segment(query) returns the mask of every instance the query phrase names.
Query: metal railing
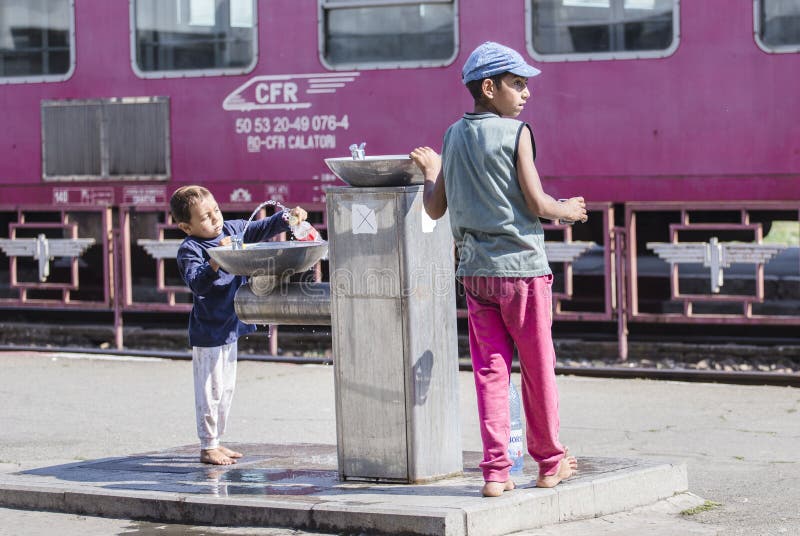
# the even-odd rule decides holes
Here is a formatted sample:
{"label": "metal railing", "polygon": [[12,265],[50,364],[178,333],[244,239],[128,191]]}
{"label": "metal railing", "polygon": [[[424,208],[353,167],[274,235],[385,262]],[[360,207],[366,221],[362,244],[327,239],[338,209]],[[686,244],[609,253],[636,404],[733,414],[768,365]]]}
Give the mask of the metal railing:
{"label": "metal railing", "polygon": [[[557,280],[554,290],[554,322],[616,322],[620,358],[627,359],[630,324],[800,325],[800,258],[796,234],[782,244],[768,238],[766,231],[772,221],[781,220],[800,224],[800,202],[728,203],[629,203],[624,206],[624,225],[615,225],[615,207],[607,203],[589,204],[590,224],[578,227],[545,222],[546,249]],[[6,274],[0,267],[0,304],[3,308],[36,309],[56,308],[112,312],[116,347],[122,349],[125,314],[189,312],[192,296],[181,280],[174,260],[181,237],[163,207],[64,207],[55,212],[51,207],[0,207],[0,215],[8,224],[8,236],[0,239],[0,249],[9,262]],[[327,229],[324,206],[309,207],[320,230]],[[270,326],[269,352],[278,354],[277,326]],[[322,281],[326,266],[315,266],[314,280]]]}

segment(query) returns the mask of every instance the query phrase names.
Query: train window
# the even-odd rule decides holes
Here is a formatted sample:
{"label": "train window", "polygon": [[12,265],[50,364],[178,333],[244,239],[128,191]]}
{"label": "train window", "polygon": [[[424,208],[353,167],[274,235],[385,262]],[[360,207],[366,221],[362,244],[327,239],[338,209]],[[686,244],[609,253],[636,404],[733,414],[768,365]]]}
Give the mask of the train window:
{"label": "train window", "polygon": [[457,55],[457,0],[394,0],[390,3],[383,0],[319,0],[319,39],[320,55],[323,63],[333,69],[418,67],[423,66],[442,66],[451,63]]}
{"label": "train window", "polygon": [[131,0],[132,41],[133,69],[143,78],[156,78],[214,74],[241,74],[249,72],[254,68],[257,60],[257,16],[255,0]]}
{"label": "train window", "polygon": [[63,100],[42,102],[42,139],[43,177],[44,181],[149,180],[165,180],[169,178],[170,163],[169,158],[169,100],[165,97],[132,97],[97,100]]}
{"label": "train window", "polygon": [[679,35],[679,0],[527,0],[526,7],[528,49],[531,55],[540,61],[627,59],[669,56],[677,48]]}
{"label": "train window", "polygon": [[74,68],[74,0],[0,0],[0,84],[5,83],[60,81],[70,77]]}
{"label": "train window", "polygon": [[800,52],[800,0],[755,0],[754,9],[755,37],[759,47],[768,52]]}

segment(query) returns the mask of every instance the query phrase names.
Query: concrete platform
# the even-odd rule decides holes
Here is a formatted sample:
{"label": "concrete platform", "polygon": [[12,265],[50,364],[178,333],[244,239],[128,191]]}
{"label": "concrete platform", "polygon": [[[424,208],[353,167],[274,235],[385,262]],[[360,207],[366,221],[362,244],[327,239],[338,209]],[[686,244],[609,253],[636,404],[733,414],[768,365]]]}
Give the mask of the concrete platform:
{"label": "concrete platform", "polygon": [[579,458],[580,474],[552,489],[535,489],[536,466],[530,459],[524,474],[514,476],[518,488],[498,498],[482,498],[479,491],[483,483],[477,467],[480,453],[464,452],[465,475],[420,485],[383,484],[370,482],[338,481],[335,445],[299,444],[291,445],[257,444],[229,445],[247,454],[238,464],[223,468],[198,463],[196,445],[131,456],[95,460],[0,475],[0,505],[90,515],[203,525],[268,526],[335,532],[365,532],[369,534],[471,536],[500,535],[560,522],[595,517],[643,506],[688,490],[686,465],[630,459],[604,458]]}

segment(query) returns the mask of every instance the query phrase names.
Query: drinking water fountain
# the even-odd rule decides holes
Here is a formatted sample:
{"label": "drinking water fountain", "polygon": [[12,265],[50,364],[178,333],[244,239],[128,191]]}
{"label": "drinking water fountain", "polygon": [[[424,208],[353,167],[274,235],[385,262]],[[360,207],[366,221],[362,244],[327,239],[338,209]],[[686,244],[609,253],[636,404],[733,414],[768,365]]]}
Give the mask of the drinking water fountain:
{"label": "drinking water fountain", "polygon": [[[273,242],[213,248],[208,253],[228,272],[249,276],[249,283],[238,290],[234,303],[238,316],[247,323],[261,324],[331,325],[334,365],[338,467],[341,479],[407,483],[417,483],[455,476],[463,471],[458,394],[458,366],[453,245],[447,217],[434,222],[425,213],[422,200],[423,176],[407,155],[365,156],[362,145],[351,157],[326,159],[327,166],[349,186],[326,188],[329,242]],[[330,261],[330,282],[290,282],[290,276],[308,269],[327,253]]]}

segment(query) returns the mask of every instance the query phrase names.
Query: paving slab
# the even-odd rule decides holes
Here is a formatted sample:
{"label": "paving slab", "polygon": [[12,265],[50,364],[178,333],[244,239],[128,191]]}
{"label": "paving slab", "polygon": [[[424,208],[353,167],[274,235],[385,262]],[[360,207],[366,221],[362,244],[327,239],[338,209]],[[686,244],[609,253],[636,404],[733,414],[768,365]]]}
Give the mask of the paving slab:
{"label": "paving slab", "polygon": [[329,532],[361,532],[398,535],[487,536],[500,535],[566,521],[596,517],[649,504],[688,490],[686,465],[627,458],[581,457],[579,474],[552,489],[535,488],[536,464],[529,460],[523,474],[514,476],[518,488],[498,498],[481,498],[482,476],[477,466],[481,453],[464,451],[464,474],[424,484],[397,484],[338,480],[336,445],[308,444],[231,444],[247,455],[233,466],[211,466],[197,462],[197,446],[186,446],[136,455],[79,462],[0,475],[0,505],[99,516],[206,525],[286,527]]}

